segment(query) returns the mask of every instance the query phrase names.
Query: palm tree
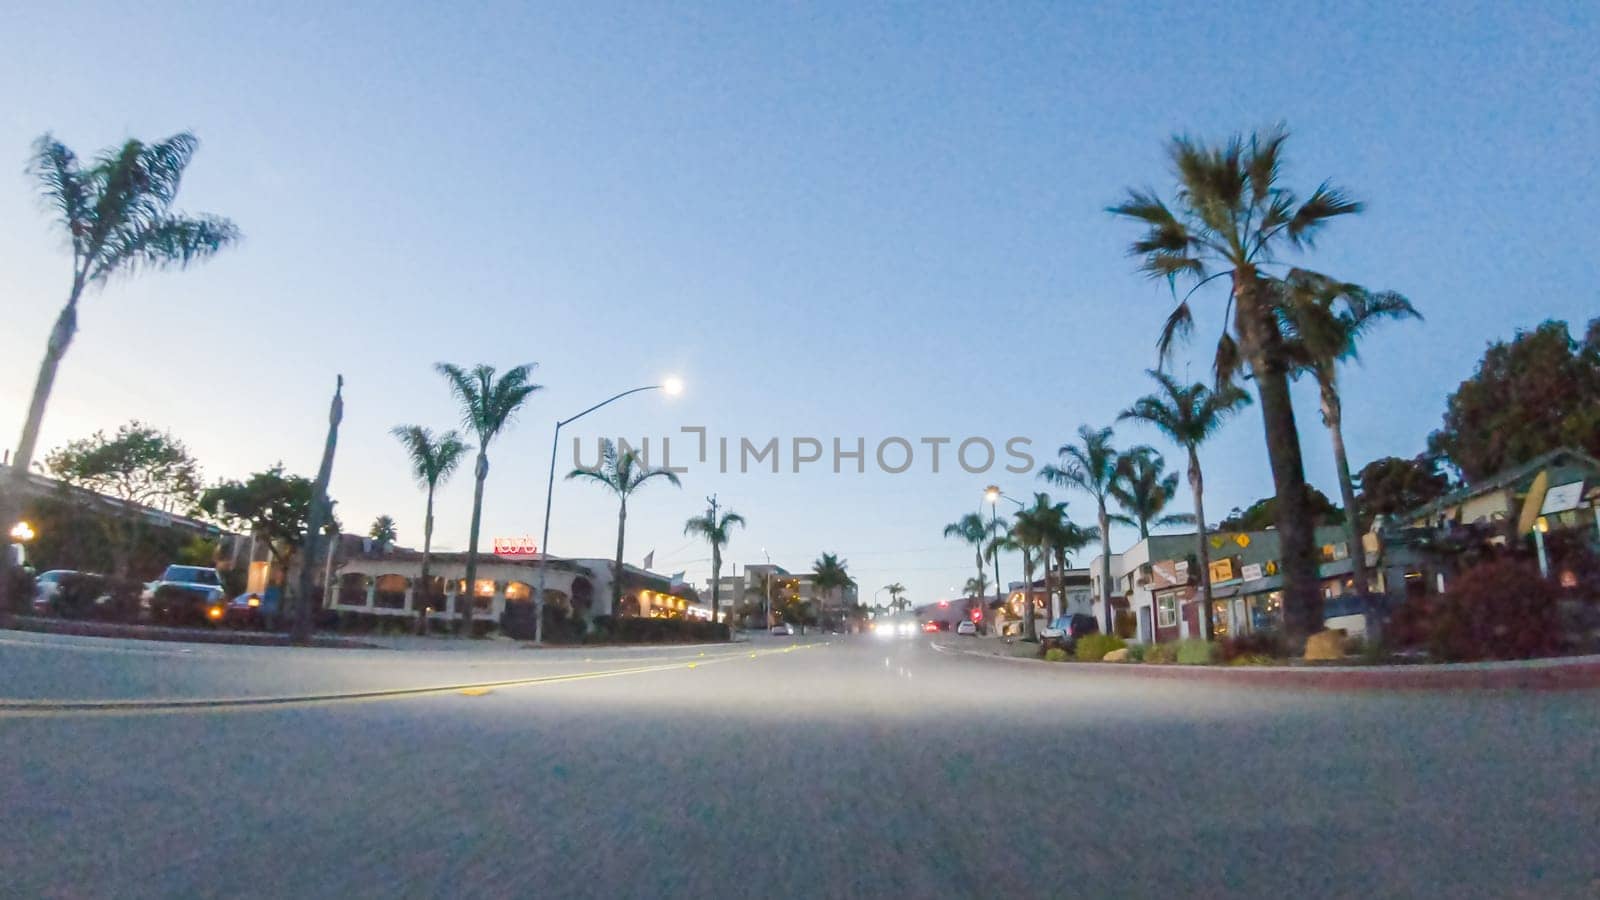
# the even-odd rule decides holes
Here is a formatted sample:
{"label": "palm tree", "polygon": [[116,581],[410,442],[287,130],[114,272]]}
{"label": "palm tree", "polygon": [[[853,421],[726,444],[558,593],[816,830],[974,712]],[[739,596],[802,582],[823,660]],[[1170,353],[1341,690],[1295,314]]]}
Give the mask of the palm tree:
{"label": "palm tree", "polygon": [[1130,249],[1144,258],[1142,270],[1175,286],[1180,276],[1195,282],[1167,318],[1157,346],[1164,360],[1175,341],[1188,337],[1195,325],[1188,301],[1199,288],[1219,278],[1228,278],[1227,307],[1232,313],[1215,350],[1216,385],[1226,384],[1243,367],[1256,382],[1276,494],[1284,590],[1285,632],[1296,645],[1320,627],[1322,613],[1317,578],[1312,518],[1306,504],[1306,480],[1289,385],[1291,367],[1276,317],[1269,268],[1281,248],[1310,248],[1318,232],[1332,218],[1361,211],[1362,205],[1324,182],[1302,202],[1292,191],[1278,184],[1280,153],[1287,134],[1277,129],[1264,137],[1234,138],[1224,147],[1211,147],[1185,137],[1173,139],[1170,150],[1179,181],[1173,210],[1152,192],[1134,190],[1109,212],[1136,220],[1148,228]]}
{"label": "palm tree", "polygon": [[[58,370],[77,330],[79,301],[88,287],[102,288],[117,274],[135,275],[141,268],[180,269],[206,259],[240,240],[239,230],[229,219],[208,215],[188,215],[172,210],[182,177],[198,146],[197,138],[185,131],[152,145],[129,139],[120,148],[104,151],[85,168],[71,150],[47,133],[34,142],[27,172],[37,183],[43,200],[68,237],[72,253],[72,279],[67,299],[50,333],[9,475],[14,485],[0,493],[0,521],[14,522],[21,482],[31,466],[44,414]],[[0,577],[9,568],[10,554],[0,554]]]}
{"label": "palm tree", "polygon": [[911,603],[903,597],[907,590],[902,583],[897,582],[884,586],[883,590],[888,591],[891,597],[888,609],[895,612],[900,612],[910,608]]}
{"label": "palm tree", "polygon": [[1032,590],[1034,553],[1044,563],[1046,588],[1048,594],[1050,556],[1049,509],[1049,497],[1045,494],[1037,494],[1034,507],[1025,507],[1014,514],[1014,521],[1011,527],[1011,541],[1021,550],[1024,571],[1023,590],[1023,638],[1031,642],[1037,640],[1036,624],[1034,620]]}
{"label": "palm tree", "polygon": [[1364,549],[1360,542],[1360,514],[1342,432],[1342,403],[1337,374],[1341,362],[1359,360],[1358,341],[1373,327],[1385,320],[1422,318],[1406,297],[1394,292],[1370,292],[1358,285],[1338,282],[1321,274],[1295,269],[1283,280],[1279,317],[1292,357],[1303,372],[1310,372],[1318,384],[1321,418],[1330,434],[1345,511],[1352,571],[1358,595],[1368,616],[1368,634],[1377,635],[1376,611],[1372,609]]}
{"label": "palm tree", "polygon": [[1148,370],[1147,374],[1160,385],[1161,391],[1142,397],[1120,415],[1119,420],[1132,419],[1152,425],[1185,450],[1188,457],[1187,477],[1192,490],[1197,530],[1198,598],[1201,604],[1204,637],[1211,640],[1214,630],[1209,579],[1209,553],[1205,530],[1202,471],[1198,448],[1218,431],[1229,417],[1251,401],[1248,394],[1231,383],[1214,390],[1199,382],[1185,387],[1169,375],[1158,370]]}
{"label": "palm tree", "polygon": [[369,530],[369,537],[382,548],[387,548],[393,545],[397,539],[397,529],[395,521],[392,516],[385,514],[375,518]]}
{"label": "palm tree", "polygon": [[719,621],[720,571],[722,560],[722,550],[730,541],[733,526],[746,526],[746,519],[729,509],[719,514],[714,506],[700,516],[687,520],[684,529],[684,535],[703,537],[710,543],[713,552],[712,595],[712,622]]}
{"label": "palm tree", "polygon": [[452,393],[460,403],[463,426],[478,437],[474,495],[465,572],[467,598],[461,610],[461,633],[470,636],[476,597],[476,569],[484,487],[489,468],[487,447],[513,420],[524,403],[542,387],[529,381],[535,363],[514,366],[497,379],[495,367],[481,363],[469,371],[449,363],[439,363],[434,367],[449,383]]}
{"label": "palm tree", "polygon": [[596,468],[576,468],[567,474],[566,479],[585,479],[608,488],[619,497],[619,518],[614,575],[612,581],[611,614],[616,615],[621,607],[625,529],[628,497],[652,479],[663,478],[673,485],[681,487],[681,483],[676,474],[665,468],[650,468],[644,462],[638,451],[631,448],[619,453],[615,444],[609,439],[602,438],[600,442],[600,461]]}
{"label": "palm tree", "polygon": [[[855,583],[847,571],[848,562],[838,558],[836,554],[823,553],[813,562],[813,584],[823,597],[834,597],[836,592]],[[819,602],[819,628],[826,617],[827,603]]]}
{"label": "palm tree", "polygon": [[1161,514],[1177,493],[1178,474],[1164,472],[1165,460],[1159,452],[1149,446],[1137,446],[1122,454],[1118,461],[1118,479],[1111,489],[1112,495],[1127,514],[1114,514],[1109,518],[1119,523],[1138,528],[1141,540],[1149,539],[1151,527],[1158,528],[1192,524],[1196,519],[1192,514]]}
{"label": "palm tree", "polygon": [[1105,634],[1114,633],[1114,616],[1111,605],[1110,544],[1109,532],[1110,518],[1107,507],[1107,499],[1118,479],[1118,454],[1111,443],[1113,433],[1111,428],[1094,429],[1084,424],[1078,429],[1079,444],[1063,444],[1058,451],[1062,465],[1048,464],[1040,471],[1040,477],[1048,482],[1066,487],[1075,487],[1089,494],[1096,501],[1099,535],[1102,543],[1101,578],[1101,595],[1105,618]]}
{"label": "palm tree", "polygon": [[[945,526],[943,533],[944,537],[957,539],[974,548],[977,571],[976,579],[969,579],[967,583],[967,591],[982,604],[984,595],[983,585],[987,583],[984,571],[985,546],[992,532],[992,522],[975,512],[965,514],[958,520]],[[980,586],[974,593],[971,588],[975,581]]]}
{"label": "palm tree", "polygon": [[417,482],[426,492],[424,531],[424,543],[419,580],[423,590],[423,599],[419,602],[414,593],[413,601],[418,613],[418,634],[425,634],[427,630],[427,616],[433,601],[432,582],[430,578],[431,544],[434,522],[433,510],[435,489],[454,473],[470,448],[453,429],[436,436],[429,428],[415,425],[399,425],[390,431],[403,445],[411,463],[412,473]]}

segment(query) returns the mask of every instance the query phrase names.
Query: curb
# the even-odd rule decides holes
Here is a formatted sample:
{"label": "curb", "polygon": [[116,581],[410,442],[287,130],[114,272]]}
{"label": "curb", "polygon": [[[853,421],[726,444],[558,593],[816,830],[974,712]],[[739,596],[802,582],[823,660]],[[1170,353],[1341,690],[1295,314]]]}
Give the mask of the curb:
{"label": "curb", "polygon": [[1048,663],[1039,659],[993,655],[946,645],[932,644],[942,652],[952,652],[974,657],[1044,665],[1080,674],[1110,675],[1117,677],[1216,683],[1234,686],[1273,689],[1347,691],[1451,691],[1472,690],[1547,691],[1600,689],[1600,657],[1593,656],[1517,661],[1493,664],[1454,664],[1358,667],[1239,667],[1062,662]]}
{"label": "curb", "polygon": [[327,637],[314,637],[307,643],[296,643],[288,635],[272,632],[214,631],[80,620],[65,620],[0,614],[0,629],[29,633],[167,642],[252,646],[285,646],[342,649],[385,649],[377,645],[345,638]]}

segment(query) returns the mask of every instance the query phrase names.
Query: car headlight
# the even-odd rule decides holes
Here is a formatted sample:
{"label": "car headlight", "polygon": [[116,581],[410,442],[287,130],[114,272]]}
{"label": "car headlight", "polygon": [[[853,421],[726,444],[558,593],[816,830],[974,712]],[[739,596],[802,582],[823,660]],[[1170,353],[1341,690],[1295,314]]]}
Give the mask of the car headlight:
{"label": "car headlight", "polygon": [[222,607],[214,605],[208,607],[207,612],[208,618],[215,620],[222,618],[224,611]]}
{"label": "car headlight", "polygon": [[261,599],[253,596],[248,599],[247,604],[250,607],[255,608],[261,606]]}

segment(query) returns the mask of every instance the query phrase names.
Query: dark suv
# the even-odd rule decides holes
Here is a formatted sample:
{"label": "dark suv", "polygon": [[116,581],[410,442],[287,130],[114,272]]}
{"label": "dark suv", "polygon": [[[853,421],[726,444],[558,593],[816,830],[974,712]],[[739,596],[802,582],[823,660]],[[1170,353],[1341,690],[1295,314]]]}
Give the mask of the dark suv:
{"label": "dark suv", "polygon": [[1052,646],[1057,646],[1070,651],[1074,649],[1076,641],[1085,635],[1099,633],[1098,621],[1091,615],[1079,613],[1060,616],[1041,632],[1041,642],[1047,649]]}

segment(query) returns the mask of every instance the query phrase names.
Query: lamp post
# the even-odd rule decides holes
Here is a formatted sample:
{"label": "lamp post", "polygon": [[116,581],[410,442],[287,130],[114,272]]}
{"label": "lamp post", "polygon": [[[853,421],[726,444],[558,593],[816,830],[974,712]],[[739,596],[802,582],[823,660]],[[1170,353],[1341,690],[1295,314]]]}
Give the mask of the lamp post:
{"label": "lamp post", "polygon": [[[1019,510],[1026,508],[1026,504],[1006,494],[996,485],[988,485],[985,490],[985,499],[991,504],[992,520],[992,529],[998,532],[997,507],[999,499],[1005,499],[1016,505]],[[997,599],[1001,599],[1003,588],[1000,583],[1000,578],[998,566],[998,549],[994,555]],[[1024,608],[1031,614],[1031,585],[1024,585]]]}
{"label": "lamp post", "polygon": [[[646,385],[623,391],[595,404],[572,416],[556,422],[552,442],[542,534],[539,548],[540,562],[535,605],[535,646],[542,646],[542,623],[545,598],[546,577],[550,556],[548,548],[553,494],[553,485],[561,428],[621,398],[645,391],[660,390],[670,396],[677,396],[683,392],[683,382],[678,377],[667,377],[661,384]],[[623,573],[619,570],[613,577],[620,579]]]}
{"label": "lamp post", "polygon": [[9,536],[16,549],[16,557],[15,564],[19,566],[26,565],[26,552],[25,545],[36,537],[36,533],[30,524],[24,520],[17,523],[9,532]]}
{"label": "lamp post", "polygon": [[771,615],[772,597],[772,584],[774,577],[770,555],[765,548],[761,548],[768,567],[765,582],[765,609],[764,628],[769,634],[772,627]]}

